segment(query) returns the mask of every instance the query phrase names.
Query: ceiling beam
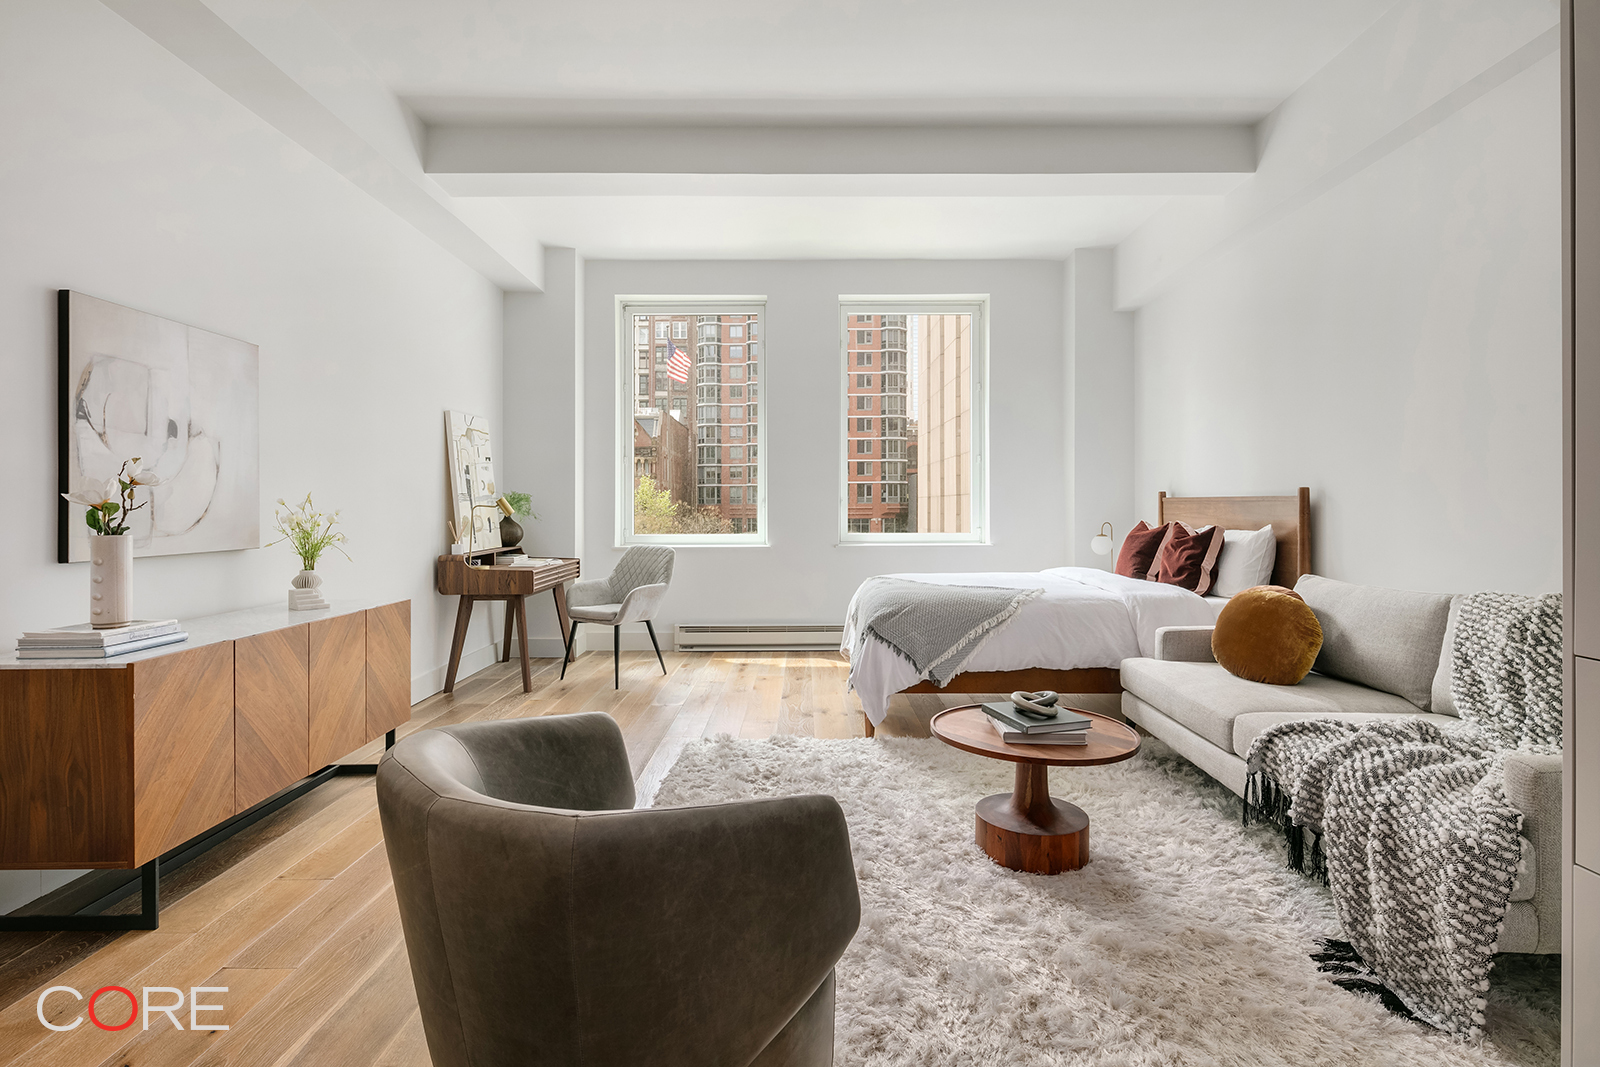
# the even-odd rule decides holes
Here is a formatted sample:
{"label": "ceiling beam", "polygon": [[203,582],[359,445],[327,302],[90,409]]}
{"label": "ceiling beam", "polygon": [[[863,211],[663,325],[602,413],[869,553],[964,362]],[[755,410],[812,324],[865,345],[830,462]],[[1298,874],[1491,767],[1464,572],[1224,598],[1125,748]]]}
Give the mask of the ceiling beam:
{"label": "ceiling beam", "polygon": [[674,124],[612,125],[449,123],[425,127],[424,169],[448,187],[454,175],[700,176],[996,176],[1025,177],[1169,175],[1242,176],[1254,171],[1257,161],[1256,127],[1246,124],[959,124],[852,125]]}

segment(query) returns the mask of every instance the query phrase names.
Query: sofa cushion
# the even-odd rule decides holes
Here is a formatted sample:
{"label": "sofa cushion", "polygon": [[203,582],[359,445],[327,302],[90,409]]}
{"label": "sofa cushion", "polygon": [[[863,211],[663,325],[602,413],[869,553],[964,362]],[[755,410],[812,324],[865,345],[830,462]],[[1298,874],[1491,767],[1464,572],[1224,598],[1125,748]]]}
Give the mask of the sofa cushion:
{"label": "sofa cushion", "polygon": [[1213,658],[1235,676],[1252,681],[1284,686],[1299,684],[1309,672],[1320,649],[1322,637],[1316,616],[1298,595],[1279,586],[1258,586],[1244,591],[1231,598],[1218,615],[1212,638]]}
{"label": "sofa cushion", "polygon": [[1238,716],[1251,713],[1274,712],[1312,716],[1343,712],[1370,712],[1396,714],[1416,714],[1416,709],[1402,697],[1314,673],[1296,686],[1276,686],[1239,679],[1215,663],[1178,662],[1133,657],[1121,663],[1121,681],[1124,689],[1225,751],[1234,751],[1233,723]]}
{"label": "sofa cushion", "polygon": [[[1313,718],[1358,723],[1363,723],[1393,717],[1397,712],[1349,712],[1321,713],[1314,715],[1284,712],[1259,712],[1240,715],[1233,721],[1232,744],[1233,750],[1242,757],[1248,752],[1250,744],[1262,733],[1271,727],[1284,722]],[[1458,725],[1453,717],[1419,712],[1408,704],[1398,713],[1447,725]]]}
{"label": "sofa cushion", "polygon": [[1454,716],[1459,715],[1452,692],[1453,672],[1453,660],[1452,651],[1463,595],[1457,595],[1451,598],[1444,636],[1441,645],[1440,663],[1434,677],[1431,692],[1431,712]]}
{"label": "sofa cushion", "polygon": [[1294,587],[1315,613],[1323,631],[1323,645],[1313,669],[1320,674],[1358,683],[1404,698],[1423,711],[1431,710],[1433,682],[1437,673],[1451,599],[1448,594],[1434,594],[1356,585],[1307,574]]}

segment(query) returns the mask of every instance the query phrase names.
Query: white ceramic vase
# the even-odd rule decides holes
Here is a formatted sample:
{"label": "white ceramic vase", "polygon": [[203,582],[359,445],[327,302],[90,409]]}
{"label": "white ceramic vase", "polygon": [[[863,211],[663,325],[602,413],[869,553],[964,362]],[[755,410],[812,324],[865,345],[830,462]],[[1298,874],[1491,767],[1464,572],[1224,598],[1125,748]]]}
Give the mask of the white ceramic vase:
{"label": "white ceramic vase", "polygon": [[133,535],[124,533],[116,535],[90,534],[89,539],[90,561],[90,621],[93,629],[113,628],[125,625],[131,620],[131,582]]}
{"label": "white ceramic vase", "polygon": [[312,570],[302,570],[292,579],[291,588],[288,593],[288,606],[290,610],[316,610],[329,608],[329,604],[319,592],[323,579]]}

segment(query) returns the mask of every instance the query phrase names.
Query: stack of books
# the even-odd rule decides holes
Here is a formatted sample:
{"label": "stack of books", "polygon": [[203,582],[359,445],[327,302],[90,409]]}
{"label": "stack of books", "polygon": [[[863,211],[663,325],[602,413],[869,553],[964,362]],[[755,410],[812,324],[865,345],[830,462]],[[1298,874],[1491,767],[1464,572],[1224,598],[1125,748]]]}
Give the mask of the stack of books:
{"label": "stack of books", "polygon": [[188,634],[180,629],[178,620],[158,621],[138,620],[117,628],[97,629],[86,623],[43,631],[26,632],[17,641],[18,659],[103,659],[187,640]]}
{"label": "stack of books", "polygon": [[1056,709],[1055,714],[1046,720],[1022,714],[1011,702],[996,702],[982,705],[993,727],[1006,744],[1086,745],[1093,720],[1080,712],[1063,706]]}

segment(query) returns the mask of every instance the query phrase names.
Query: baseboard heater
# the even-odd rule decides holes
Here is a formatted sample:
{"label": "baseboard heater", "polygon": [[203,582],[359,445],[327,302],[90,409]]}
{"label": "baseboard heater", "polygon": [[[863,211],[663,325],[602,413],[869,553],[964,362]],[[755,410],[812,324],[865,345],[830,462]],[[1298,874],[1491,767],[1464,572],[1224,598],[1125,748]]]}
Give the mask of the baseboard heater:
{"label": "baseboard heater", "polygon": [[677,651],[760,650],[788,650],[807,651],[840,649],[844,627],[840,624],[736,625],[680,625],[675,626],[674,640]]}

